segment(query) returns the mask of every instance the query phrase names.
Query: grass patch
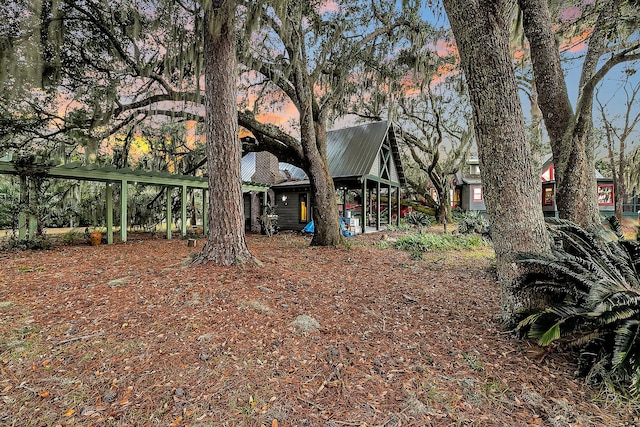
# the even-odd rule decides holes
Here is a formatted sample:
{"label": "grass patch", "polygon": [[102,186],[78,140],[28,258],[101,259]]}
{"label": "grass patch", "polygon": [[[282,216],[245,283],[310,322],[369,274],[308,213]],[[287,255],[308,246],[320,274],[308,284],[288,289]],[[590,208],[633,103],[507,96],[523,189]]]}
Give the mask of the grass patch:
{"label": "grass patch", "polygon": [[433,251],[468,250],[474,250],[486,247],[488,246],[487,242],[479,235],[467,235],[437,234],[427,233],[429,234],[413,234],[401,237],[394,245],[399,249],[407,251],[413,254],[420,254],[424,252]]}

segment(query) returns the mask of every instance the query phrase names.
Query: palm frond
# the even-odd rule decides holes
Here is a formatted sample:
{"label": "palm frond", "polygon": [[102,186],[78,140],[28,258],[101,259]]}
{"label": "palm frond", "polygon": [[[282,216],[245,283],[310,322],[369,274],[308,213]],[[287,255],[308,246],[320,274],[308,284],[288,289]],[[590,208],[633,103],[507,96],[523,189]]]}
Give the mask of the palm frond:
{"label": "palm frond", "polygon": [[640,340],[639,333],[640,320],[629,320],[622,325],[616,332],[615,347],[612,359],[613,368],[621,368],[632,352],[638,353],[638,341]]}
{"label": "palm frond", "polygon": [[612,231],[604,238],[587,232],[576,225],[563,220],[553,219],[548,221],[550,234],[556,243],[551,256],[523,255],[519,260],[527,272],[521,278],[519,289],[544,296],[540,299],[553,304],[532,312],[518,324],[518,329],[525,331],[529,337],[537,339],[540,345],[548,345],[554,342],[577,349],[579,354],[578,363],[579,372],[591,380],[622,387],[634,394],[640,394],[640,243],[623,239],[619,223],[610,222]]}
{"label": "palm frond", "polygon": [[616,235],[620,240],[624,239],[622,225],[618,219],[617,217],[612,215],[613,216],[608,217],[607,220],[611,229]]}

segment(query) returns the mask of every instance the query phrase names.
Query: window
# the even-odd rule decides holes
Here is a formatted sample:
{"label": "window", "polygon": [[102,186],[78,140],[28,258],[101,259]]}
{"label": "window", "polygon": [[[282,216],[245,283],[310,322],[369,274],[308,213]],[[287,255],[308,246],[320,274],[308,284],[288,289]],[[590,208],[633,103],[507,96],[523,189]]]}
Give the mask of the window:
{"label": "window", "polygon": [[480,170],[479,165],[473,164],[471,165],[470,166],[470,175],[480,175]]}
{"label": "window", "polygon": [[482,188],[481,186],[473,186],[471,187],[472,193],[472,201],[475,202],[481,202],[483,201]]}
{"label": "window", "polygon": [[543,198],[542,202],[543,206],[553,206],[554,202],[554,190],[553,186],[546,186],[544,187],[543,188]]}
{"label": "window", "polygon": [[614,197],[613,184],[598,184],[598,205],[610,206],[614,204]]}
{"label": "window", "polygon": [[299,222],[304,223],[308,222],[308,212],[307,195],[306,193],[304,194],[300,194],[299,197]]}

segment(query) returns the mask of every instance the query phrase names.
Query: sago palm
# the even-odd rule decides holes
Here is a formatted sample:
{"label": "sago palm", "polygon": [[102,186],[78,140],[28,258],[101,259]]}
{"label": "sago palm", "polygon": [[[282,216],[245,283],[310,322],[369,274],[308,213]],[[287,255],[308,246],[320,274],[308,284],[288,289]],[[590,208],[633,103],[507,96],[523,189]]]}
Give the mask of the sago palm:
{"label": "sago palm", "polygon": [[554,343],[575,348],[579,351],[579,373],[594,381],[600,381],[626,388],[633,395],[640,396],[640,275],[640,246],[638,242],[624,239],[618,221],[612,220],[612,233],[601,236],[591,234],[570,222],[555,219],[547,222],[555,243],[552,255],[548,257],[534,256],[523,257],[520,261],[528,266],[528,271],[521,283],[521,290],[543,296],[547,305],[527,315],[519,324],[519,328],[542,345]]}

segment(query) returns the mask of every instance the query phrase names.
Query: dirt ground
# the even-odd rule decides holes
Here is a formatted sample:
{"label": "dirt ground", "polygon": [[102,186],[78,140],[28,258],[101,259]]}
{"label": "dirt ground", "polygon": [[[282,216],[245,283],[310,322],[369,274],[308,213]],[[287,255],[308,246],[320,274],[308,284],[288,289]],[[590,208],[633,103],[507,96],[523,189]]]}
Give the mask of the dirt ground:
{"label": "dirt ground", "polygon": [[427,253],[421,261],[382,242],[379,234],[354,237],[345,248],[310,248],[309,240],[291,233],[271,237],[248,235],[249,248],[264,264],[230,267],[190,266],[191,256],[203,246],[189,247],[184,239],[169,240],[132,235],[126,244],[59,246],[47,251],[0,252],[0,426],[287,426],[640,426],[639,405],[625,402],[574,377],[575,366],[569,358],[503,331],[496,320],[500,298],[491,272],[492,250]]}

